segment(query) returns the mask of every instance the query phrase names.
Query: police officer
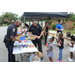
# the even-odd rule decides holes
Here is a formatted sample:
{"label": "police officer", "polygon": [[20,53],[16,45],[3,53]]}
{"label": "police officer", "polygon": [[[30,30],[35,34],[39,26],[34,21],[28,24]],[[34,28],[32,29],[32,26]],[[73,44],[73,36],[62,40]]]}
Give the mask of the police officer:
{"label": "police officer", "polygon": [[15,62],[15,55],[12,54],[13,50],[14,41],[22,42],[20,41],[22,40],[15,39],[15,36],[18,36],[24,33],[17,34],[17,28],[20,27],[21,23],[21,21],[20,20],[16,20],[15,24],[8,27],[7,32],[7,33],[6,37],[11,40],[10,41],[8,48],[7,46],[8,52],[8,61],[11,62]]}
{"label": "police officer", "polygon": [[11,26],[12,25],[15,23],[13,19],[11,22]]}
{"label": "police officer", "polygon": [[38,49],[41,53],[42,52],[41,39],[42,34],[43,36],[43,31],[42,27],[38,24],[37,23],[37,22],[34,18],[32,21],[33,24],[30,26],[29,31],[29,35],[31,38],[31,31],[33,35],[37,35],[38,36],[37,39],[33,40],[32,41],[35,46],[36,46],[37,43],[38,45]]}

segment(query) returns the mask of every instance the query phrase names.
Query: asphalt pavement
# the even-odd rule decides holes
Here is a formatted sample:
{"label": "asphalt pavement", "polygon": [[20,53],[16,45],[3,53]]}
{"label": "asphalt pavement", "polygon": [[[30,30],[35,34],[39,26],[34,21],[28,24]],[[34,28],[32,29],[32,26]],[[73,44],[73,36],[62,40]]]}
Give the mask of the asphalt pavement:
{"label": "asphalt pavement", "polygon": [[[8,53],[7,49],[4,44],[3,41],[5,35],[7,30],[7,27],[0,27],[0,62],[8,62]],[[67,58],[69,57],[70,53],[68,50],[67,40],[65,40],[64,47],[65,45],[63,52],[63,62],[69,62]],[[42,38],[42,42],[43,56],[43,60],[40,62],[48,62],[49,60],[48,56],[47,55],[47,51],[46,53],[47,48],[44,44],[44,40]],[[54,46],[54,54],[53,61],[56,62],[59,56],[59,50],[56,44]],[[16,56],[16,61],[20,61],[21,63],[21,56],[19,54],[14,56]],[[28,58],[24,55],[26,54],[22,54],[23,56],[23,58],[24,62],[28,62]],[[75,55],[74,57],[74,61],[72,62],[75,62]],[[75,54],[75,53],[74,52],[74,54]]]}

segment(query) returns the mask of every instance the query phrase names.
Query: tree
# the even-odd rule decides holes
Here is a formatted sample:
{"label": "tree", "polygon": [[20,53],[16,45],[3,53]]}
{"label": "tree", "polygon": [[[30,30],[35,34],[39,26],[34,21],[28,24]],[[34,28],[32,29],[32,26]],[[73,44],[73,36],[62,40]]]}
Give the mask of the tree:
{"label": "tree", "polygon": [[2,16],[0,16],[0,22],[4,23],[5,25],[5,21],[3,20],[8,19],[9,20],[8,24],[10,24],[12,20],[16,21],[18,19],[18,15],[11,12],[3,12]]}

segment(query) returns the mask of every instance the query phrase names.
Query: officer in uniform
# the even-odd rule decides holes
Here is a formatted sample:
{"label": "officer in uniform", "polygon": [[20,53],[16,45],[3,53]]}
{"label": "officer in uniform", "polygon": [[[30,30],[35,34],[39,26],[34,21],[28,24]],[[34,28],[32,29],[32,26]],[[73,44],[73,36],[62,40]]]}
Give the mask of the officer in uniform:
{"label": "officer in uniform", "polygon": [[32,41],[35,46],[36,46],[37,43],[38,45],[38,49],[41,53],[42,51],[41,38],[42,34],[43,36],[43,31],[42,27],[38,24],[37,23],[37,22],[34,18],[32,21],[33,24],[30,26],[29,31],[29,35],[31,38],[31,31],[33,35],[37,35],[38,36],[37,39],[33,40]]}
{"label": "officer in uniform", "polygon": [[8,27],[7,32],[7,36],[6,34],[7,39],[10,39],[10,42],[8,46],[7,45],[8,53],[8,61],[11,62],[15,62],[15,55],[12,54],[13,50],[14,41],[22,42],[20,41],[22,40],[15,39],[15,36],[18,36],[24,33],[25,32],[18,34],[17,33],[17,28],[20,27],[21,23],[21,21],[20,20],[16,20],[16,23],[15,24]]}
{"label": "officer in uniform", "polygon": [[11,22],[11,26],[12,25],[15,23],[13,19]]}

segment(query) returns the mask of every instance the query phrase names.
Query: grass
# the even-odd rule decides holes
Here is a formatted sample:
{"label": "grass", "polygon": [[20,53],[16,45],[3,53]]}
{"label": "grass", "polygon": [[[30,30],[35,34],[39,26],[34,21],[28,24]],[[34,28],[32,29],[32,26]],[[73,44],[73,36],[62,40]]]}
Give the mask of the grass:
{"label": "grass", "polygon": [[7,26],[0,26],[1,27],[9,27]]}
{"label": "grass", "polygon": [[[64,30],[63,33],[66,34],[68,32],[72,33],[70,34],[75,34],[75,29],[73,30],[71,30],[67,31],[69,30]],[[57,31],[55,30],[49,30],[52,31]]]}

